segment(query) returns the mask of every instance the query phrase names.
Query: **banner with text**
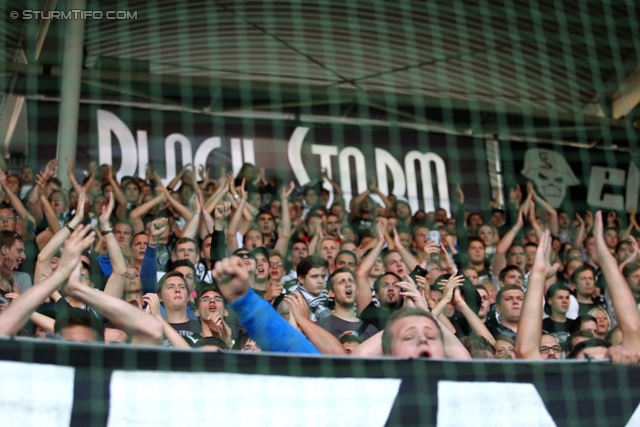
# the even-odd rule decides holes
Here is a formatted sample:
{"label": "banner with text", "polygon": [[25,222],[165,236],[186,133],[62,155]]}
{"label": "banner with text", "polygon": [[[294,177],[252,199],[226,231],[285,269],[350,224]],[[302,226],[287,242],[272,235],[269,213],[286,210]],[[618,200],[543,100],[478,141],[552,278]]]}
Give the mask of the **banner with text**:
{"label": "banner with text", "polygon": [[[418,208],[429,212],[441,207],[450,212],[455,184],[460,182],[470,208],[478,208],[491,197],[483,139],[430,133],[391,127],[350,126],[230,118],[204,114],[81,104],[77,160],[78,168],[86,169],[90,161],[113,165],[118,177],[129,175],[144,177],[147,163],[151,164],[167,183],[187,164],[207,165],[217,177],[220,166],[237,173],[245,162],[265,168],[267,176],[277,176],[282,183],[292,179],[301,186],[321,179],[323,168],[340,186],[347,200],[366,190],[371,179],[375,177],[381,192],[408,199],[414,213]],[[31,153],[36,153],[39,167],[55,156],[59,103],[31,101],[28,106]],[[331,185],[325,181],[324,186],[332,193]]]}

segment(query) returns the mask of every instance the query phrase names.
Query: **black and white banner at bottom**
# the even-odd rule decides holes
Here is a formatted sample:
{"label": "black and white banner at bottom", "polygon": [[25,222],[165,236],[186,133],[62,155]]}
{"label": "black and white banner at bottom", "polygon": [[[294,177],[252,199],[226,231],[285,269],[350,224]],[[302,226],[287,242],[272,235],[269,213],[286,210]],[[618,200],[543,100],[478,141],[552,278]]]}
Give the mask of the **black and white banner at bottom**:
{"label": "black and white banner at bottom", "polygon": [[0,340],[0,367],[3,389],[0,399],[3,426],[45,425],[50,426],[179,426],[213,422],[217,425],[342,426],[476,426],[499,425],[537,426],[584,426],[588,425],[631,426],[640,425],[640,368],[584,362],[535,363],[494,361],[455,362],[414,360],[333,358],[292,355],[217,353],[63,343],[50,341]]}

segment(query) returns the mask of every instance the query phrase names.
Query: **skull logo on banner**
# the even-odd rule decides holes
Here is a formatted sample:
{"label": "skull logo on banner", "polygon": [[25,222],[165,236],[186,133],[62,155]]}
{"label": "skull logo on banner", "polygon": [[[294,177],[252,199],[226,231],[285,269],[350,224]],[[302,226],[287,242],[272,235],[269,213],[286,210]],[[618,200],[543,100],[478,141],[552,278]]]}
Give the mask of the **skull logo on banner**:
{"label": "skull logo on banner", "polygon": [[564,158],[560,154],[548,149],[530,149],[525,153],[524,164],[521,173],[526,177],[533,182],[538,193],[543,196],[545,200],[555,208],[559,208],[566,195],[567,187],[578,185],[579,181],[574,174],[570,166]]}

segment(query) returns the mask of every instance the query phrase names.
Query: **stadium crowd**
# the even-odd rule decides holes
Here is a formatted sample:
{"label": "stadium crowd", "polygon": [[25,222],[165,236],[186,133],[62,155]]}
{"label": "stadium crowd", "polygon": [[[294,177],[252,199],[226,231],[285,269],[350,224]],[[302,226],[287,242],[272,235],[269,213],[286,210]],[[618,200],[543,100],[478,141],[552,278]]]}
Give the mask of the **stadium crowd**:
{"label": "stadium crowd", "polygon": [[[82,185],[75,179],[73,160],[67,159],[71,189],[61,188],[54,159],[40,173],[26,167],[17,174],[0,173],[0,335],[34,336],[43,339],[153,345],[221,351],[278,352],[342,355],[466,359],[472,358],[525,359],[610,358],[614,363],[637,364],[640,360],[640,249],[637,241],[640,231],[635,211],[620,219],[615,212],[559,212],[536,193],[533,185],[511,187],[505,207],[492,200],[483,212],[469,212],[459,185],[453,217],[444,209],[412,212],[408,201],[381,193],[374,181],[346,205],[340,187],[323,172],[323,180],[300,188],[266,176],[265,171],[246,163],[236,176],[223,170],[215,180],[203,166],[188,165],[166,186],[149,166],[145,178],[124,177],[118,181],[110,166],[92,164]],[[323,181],[333,186],[333,197],[322,185]]]}

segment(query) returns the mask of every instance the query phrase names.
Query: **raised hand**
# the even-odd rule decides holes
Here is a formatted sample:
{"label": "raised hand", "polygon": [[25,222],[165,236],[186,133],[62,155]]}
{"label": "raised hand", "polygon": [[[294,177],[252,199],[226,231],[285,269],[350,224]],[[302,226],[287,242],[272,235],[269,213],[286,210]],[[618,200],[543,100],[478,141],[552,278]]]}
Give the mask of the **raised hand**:
{"label": "raised hand", "polygon": [[246,199],[248,196],[248,192],[246,189],[245,182],[246,184],[246,178],[243,178],[241,184],[238,188],[238,193],[242,199]]}
{"label": "raised hand", "polygon": [[112,214],[114,208],[114,204],[113,191],[109,195],[109,202],[106,206],[102,206],[102,212],[99,218],[99,222],[103,229],[108,229],[110,224],[109,225],[109,220]]}
{"label": "raised hand", "polygon": [[40,172],[36,175],[35,180],[35,184],[36,190],[38,194],[40,197],[44,196],[44,188],[48,179],[48,177],[45,173],[41,172]]}
{"label": "raised hand", "polygon": [[160,237],[167,231],[168,227],[168,218],[158,218],[153,220],[151,224],[150,231],[150,241],[157,242]]}
{"label": "raised hand", "polygon": [[264,295],[264,299],[270,302],[282,294],[283,287],[283,283],[282,282],[270,281],[270,283],[269,287],[265,293]]}
{"label": "raised hand", "polygon": [[441,243],[440,245],[434,241],[432,240],[428,240],[426,245],[424,247],[424,252],[429,255],[433,254],[437,254],[441,252],[442,247]]}
{"label": "raised hand", "polygon": [[302,319],[310,319],[308,305],[306,301],[302,295],[297,292],[293,292],[284,296],[284,300],[289,304],[291,308],[291,312],[297,322]]}
{"label": "raised hand", "polygon": [[86,201],[86,191],[83,187],[78,196],[78,203],[75,214],[73,218],[69,223],[69,224],[73,229],[82,222],[84,218],[84,213]]}
{"label": "raised hand", "polygon": [[217,205],[216,206],[213,212],[214,216],[214,220],[220,220],[228,217],[231,213],[231,203],[229,202],[222,202]]}
{"label": "raised hand", "polygon": [[528,206],[527,204],[522,204],[519,209],[517,220],[516,224],[521,228],[524,227],[526,213]]}
{"label": "raised hand", "polygon": [[454,290],[459,287],[464,283],[464,276],[460,275],[456,276],[452,276],[447,280],[440,281],[438,284],[440,285],[443,293],[443,297],[441,301],[445,301],[447,303],[451,302],[452,298],[453,298]]}
{"label": "raised hand", "polygon": [[396,227],[394,225],[393,229],[394,237],[393,235],[393,240],[396,248],[401,247],[403,247],[399,234]]}
{"label": "raised hand", "polygon": [[[455,275],[458,271],[456,264],[452,260],[450,256],[443,243],[441,241],[440,246],[440,263],[441,268],[446,271],[450,274]],[[448,243],[453,246],[452,242]],[[447,237],[451,237],[449,234]]]}
{"label": "raised hand", "polygon": [[158,295],[154,293],[147,293],[142,297],[142,301],[147,303],[146,312],[160,319],[162,318],[161,310],[160,307],[160,303]]}
{"label": "raised hand", "polygon": [[511,188],[509,194],[509,199],[511,203],[517,206],[521,201],[522,197],[522,193],[519,184],[516,184],[516,186]]}
{"label": "raised hand", "polygon": [[90,226],[78,225],[74,232],[69,237],[65,242],[64,247],[60,261],[56,270],[57,273],[59,271],[69,276],[75,267],[80,265],[80,255],[94,243],[96,237]]}
{"label": "raised hand", "polygon": [[243,296],[248,292],[250,286],[248,273],[244,266],[244,262],[237,255],[232,257],[223,259],[217,262],[212,270],[212,278],[215,279],[223,296],[232,303]]}
{"label": "raised hand", "polygon": [[97,162],[93,161],[89,163],[89,165],[88,170],[91,177],[97,178],[97,174],[98,168]]}
{"label": "raised hand", "polygon": [[57,159],[53,159],[48,162],[45,168],[45,171],[49,178],[50,177],[54,176],[57,174],[58,168],[58,161]]}
{"label": "raised hand", "polygon": [[231,343],[232,333],[231,329],[224,320],[223,316],[217,311],[213,311],[211,315],[207,322],[211,331],[214,336],[219,338],[226,342],[227,344]]}
{"label": "raised hand", "polygon": [[236,189],[235,182],[235,178],[232,172],[230,172],[226,174],[227,179],[226,179],[229,184],[229,192],[235,197],[236,194],[238,194]]}
{"label": "raised hand", "polygon": [[369,186],[369,190],[372,192],[376,192],[378,191],[377,182],[375,178],[371,178],[371,180]]}
{"label": "raised hand", "polygon": [[463,204],[465,200],[465,196],[461,188],[460,183],[458,183],[456,184],[456,188],[455,190],[461,204]]}
{"label": "raised hand", "polygon": [[404,306],[420,308],[428,312],[429,307],[426,301],[416,285],[411,278],[411,277],[405,274],[404,277],[404,281],[394,284],[401,289],[400,295],[405,296],[404,302]]}
{"label": "raised hand", "polygon": [[593,213],[589,210],[588,209],[585,213],[585,223],[588,229],[590,229],[593,227],[594,223],[594,218]]}
{"label": "raised hand", "polygon": [[551,239],[549,230],[545,230],[540,238],[533,265],[531,269],[541,274],[547,276],[549,272],[553,271],[554,268],[552,267],[550,262],[551,246]]}
{"label": "raised hand", "polygon": [[281,199],[287,199],[287,201],[295,189],[295,186],[294,181],[290,181],[288,189],[283,187],[281,193]]}

